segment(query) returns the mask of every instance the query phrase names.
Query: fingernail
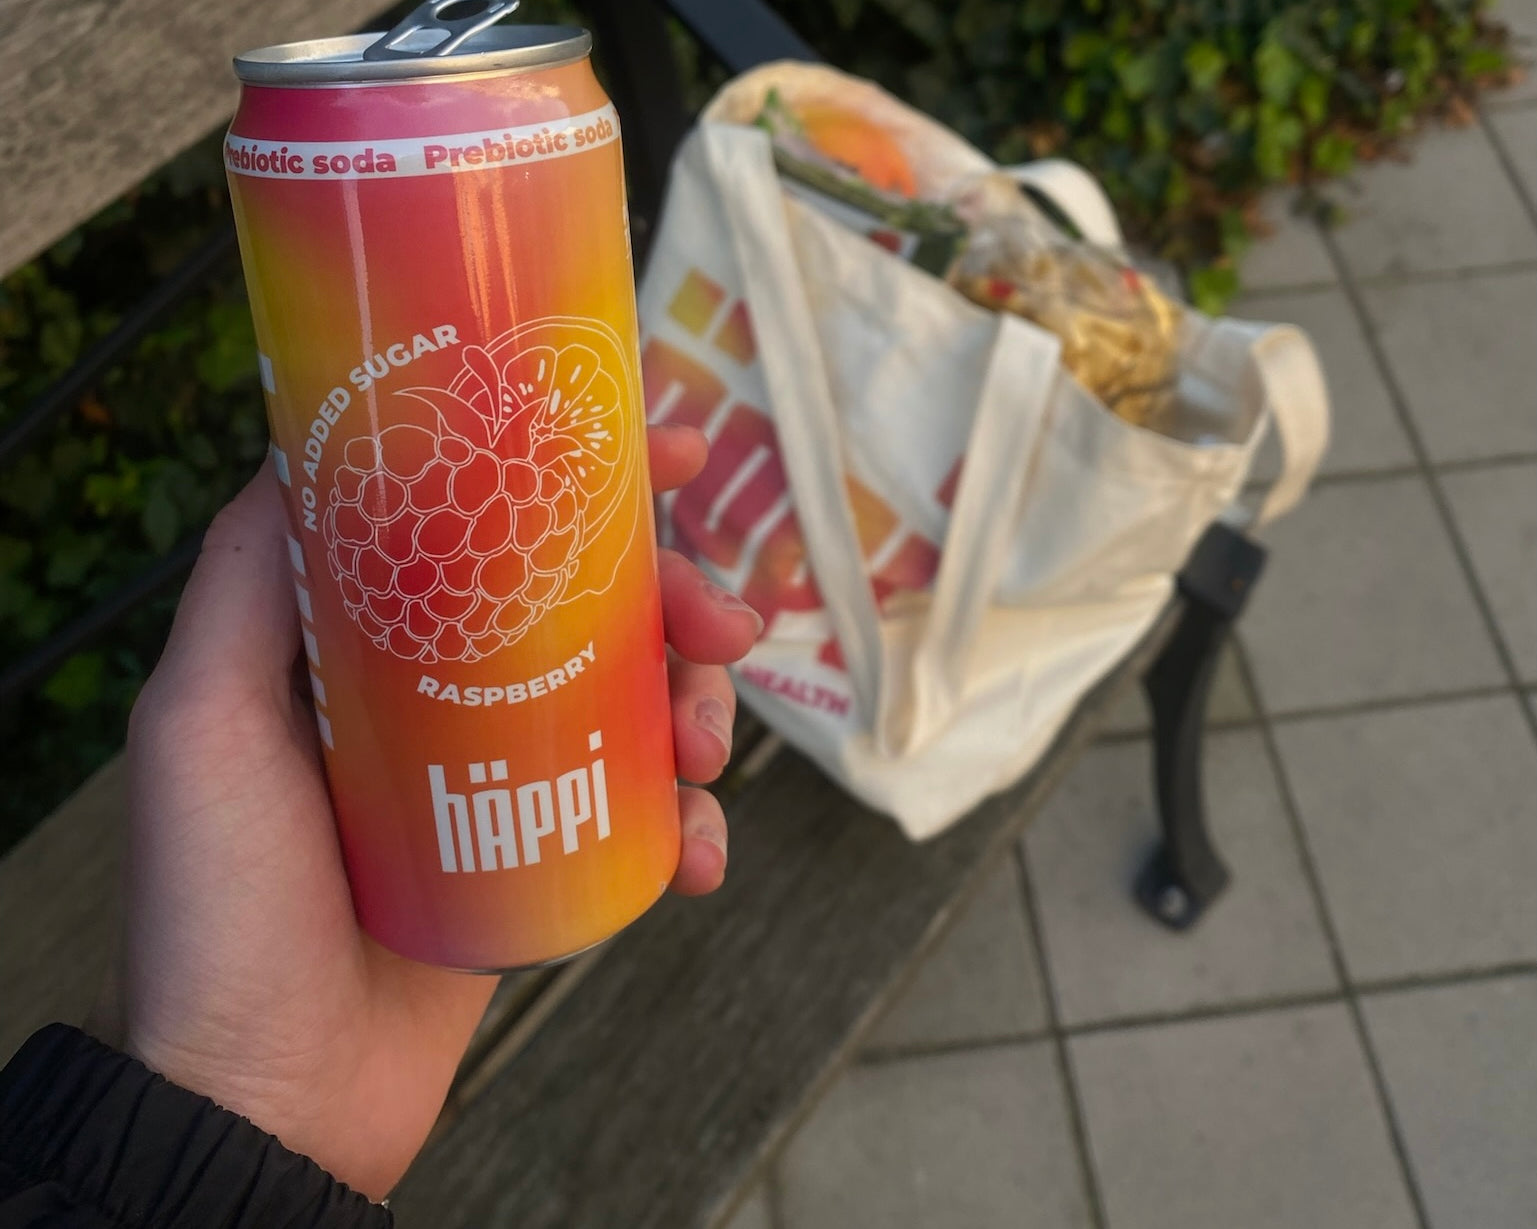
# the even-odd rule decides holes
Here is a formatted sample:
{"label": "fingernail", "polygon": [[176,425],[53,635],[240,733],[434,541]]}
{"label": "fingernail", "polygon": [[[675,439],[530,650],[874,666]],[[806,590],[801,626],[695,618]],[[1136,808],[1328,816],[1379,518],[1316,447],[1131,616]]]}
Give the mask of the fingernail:
{"label": "fingernail", "polygon": [[724,855],[727,851],[727,834],[724,825],[716,823],[711,819],[693,818],[685,822],[683,833],[684,837],[703,840],[720,850]]}
{"label": "fingernail", "polygon": [[695,710],[695,723],[714,737],[721,745],[724,760],[729,759],[732,739],[731,717],[726,705],[716,697],[708,696],[698,701]]}
{"label": "fingernail", "polygon": [[756,634],[761,634],[764,627],[764,621],[761,615],[748,603],[736,595],[710,582],[706,582],[705,587],[706,592],[721,609],[730,612],[744,611],[752,615],[756,623]]}

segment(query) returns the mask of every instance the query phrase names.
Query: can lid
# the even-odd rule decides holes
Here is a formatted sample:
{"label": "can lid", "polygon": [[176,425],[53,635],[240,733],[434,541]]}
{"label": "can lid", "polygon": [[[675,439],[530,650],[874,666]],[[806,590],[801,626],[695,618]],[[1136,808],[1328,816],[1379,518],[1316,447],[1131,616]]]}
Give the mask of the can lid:
{"label": "can lid", "polygon": [[447,0],[428,0],[386,34],[369,33],[277,45],[248,51],[234,58],[235,73],[244,82],[269,85],[314,85],[347,82],[398,80],[485,71],[549,67],[581,60],[589,54],[592,40],[587,31],[567,25],[493,25],[516,6],[516,0],[474,5],[475,15],[459,19],[438,16],[466,6]]}

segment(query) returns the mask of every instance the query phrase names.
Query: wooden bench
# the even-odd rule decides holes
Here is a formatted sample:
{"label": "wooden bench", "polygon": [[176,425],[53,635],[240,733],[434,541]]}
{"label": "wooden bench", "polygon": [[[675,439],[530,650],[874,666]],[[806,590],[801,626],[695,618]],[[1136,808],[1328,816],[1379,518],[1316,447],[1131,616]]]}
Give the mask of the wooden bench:
{"label": "wooden bench", "polygon": [[[1135,889],[1152,914],[1176,930],[1194,922],[1228,878],[1207,837],[1201,807],[1199,738],[1216,656],[1262,565],[1263,552],[1231,529],[1212,527],[1180,577],[1179,594],[1149,636],[1087,699],[1034,771],[935,842],[915,847],[888,821],[853,801],[746,715],[738,722],[736,758],[719,788],[732,824],[732,870],[724,889],[706,901],[667,900],[607,946],[560,968],[505,978],[462,1067],[436,1132],[392,1200],[405,1226],[681,1227],[720,1224],[983,878],[1064,774],[1118,693],[1143,679],[1155,718],[1155,786],[1165,837]],[[248,46],[332,33],[361,24],[377,6],[357,0],[285,0],[247,9],[206,0],[137,0],[103,10],[0,2],[0,105],[15,136],[0,148],[0,270],[13,268],[227,116],[234,101],[227,56]],[[114,760],[0,864],[0,1060],[41,1022],[82,1018],[111,955],[125,772]],[[623,126],[638,249],[643,250],[672,153],[687,124],[662,11],[640,0],[596,0],[585,6]],[[813,54],[758,0],[670,0],[667,6],[733,72],[772,58]],[[145,310],[16,421],[0,442],[0,464],[138,335],[161,304],[225,257],[213,243],[147,297]],[[0,674],[0,703],[13,703],[60,658],[106,628],[157,576],[112,599]],[[172,44],[155,36],[174,11],[180,37]],[[195,542],[160,570],[171,576],[195,554]]]}

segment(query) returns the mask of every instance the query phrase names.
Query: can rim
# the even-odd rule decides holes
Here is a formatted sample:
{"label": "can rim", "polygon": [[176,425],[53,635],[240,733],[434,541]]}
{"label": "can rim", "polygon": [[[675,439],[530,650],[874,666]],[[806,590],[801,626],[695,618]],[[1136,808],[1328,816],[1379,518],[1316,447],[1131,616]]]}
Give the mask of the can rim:
{"label": "can rim", "polygon": [[478,32],[454,53],[446,56],[424,55],[385,60],[363,60],[363,52],[382,36],[376,32],[260,47],[237,56],[233,60],[236,75],[245,83],[268,85],[314,85],[360,81],[397,81],[489,71],[554,67],[584,59],[591,51],[591,34],[579,27],[552,25],[501,25]]}

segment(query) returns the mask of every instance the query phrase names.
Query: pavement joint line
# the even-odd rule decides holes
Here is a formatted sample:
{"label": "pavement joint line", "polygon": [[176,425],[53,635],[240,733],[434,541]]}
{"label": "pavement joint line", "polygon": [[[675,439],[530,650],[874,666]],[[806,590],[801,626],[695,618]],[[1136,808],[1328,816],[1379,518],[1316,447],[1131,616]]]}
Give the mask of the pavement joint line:
{"label": "pavement joint line", "polygon": [[1340,937],[1324,892],[1320,873],[1302,821],[1298,802],[1280,752],[1276,733],[1254,682],[1254,675],[1241,642],[1237,647],[1240,671],[1248,678],[1258,700],[1259,728],[1297,853],[1343,997],[1389,1137],[1389,1141],[1419,1228],[1431,1229],[1431,1224],[1403,1131],[1396,1114],[1382,1067],[1371,1041],[1357,991],[1351,981]]}
{"label": "pavement joint line", "polygon": [[1363,979],[1355,982],[1356,989],[1363,995],[1372,995],[1453,987],[1537,975],[1537,960],[1506,962],[1494,965],[1439,973],[1422,973],[1389,978]]}
{"label": "pavement joint line", "polygon": [[[1377,482],[1421,476],[1424,472],[1422,466],[1415,462],[1387,466],[1335,471],[1316,475],[1311,484],[1314,488]],[[1537,461],[1537,451],[1519,451],[1512,453],[1489,456],[1462,458],[1431,463],[1432,468],[1443,474],[1474,472],[1505,467],[1512,468]],[[1253,490],[1257,493],[1268,489],[1272,484],[1263,480],[1247,484],[1245,490]]]}
{"label": "pavement joint line", "polygon": [[[1509,683],[1518,689],[1522,687],[1522,680],[1509,647],[1503,637],[1488,597],[1478,579],[1469,549],[1457,524],[1439,474],[1431,461],[1421,433],[1409,410],[1403,388],[1388,358],[1374,321],[1366,308],[1360,285],[1354,277],[1333,234],[1323,231],[1324,241],[1340,277],[1340,282],[1354,310],[1370,353],[1378,369],[1411,448],[1420,466],[1435,508],[1450,539],[1454,553],[1499,663]],[[1537,740],[1537,712],[1524,703],[1521,708],[1532,737]]]}
{"label": "pavement joint line", "polygon": [[1052,1041],[1055,1037],[1049,1026],[1015,1033],[992,1034],[968,1038],[928,1042],[919,1041],[888,1045],[872,1045],[862,1052],[855,1061],[857,1065],[867,1067],[883,1067],[911,1061],[968,1053],[1029,1046]]}
{"label": "pavement joint line", "polygon": [[1013,854],[1018,886],[1029,924],[1031,943],[1042,984],[1048,1022],[1047,1033],[1051,1040],[1075,1153],[1079,1162],[1079,1176],[1094,1229],[1109,1229],[1108,1215],[1094,1162],[1085,1110],[1065,1032],[1062,1028],[1057,992],[1046,949],[1042,913],[1036,898],[1023,838],[1013,841]]}
{"label": "pavement joint line", "polygon": [[1526,689],[1523,685],[1504,682],[1477,687],[1461,688],[1405,696],[1379,697],[1330,705],[1320,705],[1266,713],[1271,725],[1283,725],[1324,718],[1354,716],[1480,699],[1492,699],[1511,694],[1523,697]]}
{"label": "pavement joint line", "polygon": [[[1063,1032],[1074,1038],[1155,1027],[1165,1027],[1229,1019],[1345,1002],[1345,991],[1338,987],[1334,989],[1273,995],[1224,1003],[1203,1004],[1184,1009],[1146,1012],[1086,1021],[1066,1026]],[[1220,912],[1214,907],[1213,918],[1220,917]],[[1178,942],[1180,937],[1174,936],[1171,941]]]}
{"label": "pavement joint line", "polygon": [[1318,280],[1314,281],[1273,285],[1248,286],[1241,281],[1239,292],[1233,301],[1236,307],[1245,308],[1254,300],[1297,298],[1328,291],[1339,291],[1337,280]]}
{"label": "pavement joint line", "polygon": [[[1528,693],[1537,687],[1537,682],[1525,682],[1514,685],[1504,682],[1476,687],[1462,688],[1400,696],[1383,697],[1268,712],[1268,719],[1272,725],[1282,726],[1310,720],[1355,716],[1481,699],[1494,699],[1509,695],[1524,703]],[[1259,697],[1253,696],[1257,715],[1208,721],[1204,727],[1207,733],[1233,732],[1256,729],[1262,722],[1258,714]],[[1148,740],[1154,735],[1150,724],[1144,728],[1108,731],[1099,736],[1094,745],[1115,746]]]}
{"label": "pavement joint line", "polygon": [[1486,469],[1527,465],[1537,461],[1537,451],[1526,451],[1488,457],[1468,458],[1433,463],[1434,468],[1443,473],[1452,473],[1475,472]]}
{"label": "pavement joint line", "polygon": [[[1348,485],[1421,476],[1423,471],[1416,462],[1334,471],[1316,474],[1311,483],[1312,488]],[[1537,461],[1537,451],[1518,451],[1494,456],[1462,458],[1431,463],[1435,469],[1444,474],[1454,474],[1530,464]],[[1247,496],[1263,496],[1275,483],[1266,479],[1249,479],[1244,483],[1243,494]]]}
{"label": "pavement joint line", "polygon": [[1311,484],[1313,488],[1378,483],[1411,477],[1418,477],[1420,473],[1419,467],[1412,462],[1378,468],[1348,470],[1316,474]]}
{"label": "pavement joint line", "polygon": [[[1063,1031],[1071,1038],[1152,1027],[1162,1027],[1249,1016],[1347,1001],[1346,989],[1337,989],[1272,995],[1223,1003],[1203,1004],[1184,1009],[1129,1014],[1085,1021],[1063,1026]],[[1537,975],[1537,961],[1521,961],[1455,971],[1422,973],[1393,978],[1346,982],[1361,996],[1429,989],[1452,988],[1520,977]]]}
{"label": "pavement joint line", "polygon": [[[1336,255],[1340,276],[1339,287],[1349,293],[1348,282],[1361,289],[1371,290],[1392,289],[1401,286],[1479,280],[1502,276],[1517,276],[1537,270],[1537,257],[1444,269],[1397,270],[1358,277],[1350,271],[1348,265]],[[1336,250],[1332,227],[1322,227],[1321,232],[1332,253]],[[1348,218],[1342,225],[1351,225]]]}
{"label": "pavement joint line", "polygon": [[1533,227],[1537,230],[1537,206],[1517,171],[1512,157],[1502,137],[1491,122],[1484,108],[1480,106],[1477,113],[1479,126],[1492,147],[1504,173],[1515,191]]}
{"label": "pavement joint line", "polygon": [[[1426,990],[1446,989],[1537,975],[1537,961],[1526,960],[1438,972],[1424,972],[1387,978],[1347,979],[1334,989],[1262,996],[1163,1011],[1138,1012],[1061,1025],[1056,1030],[1068,1039],[1153,1027],[1163,1027],[1250,1016],[1347,1001],[1347,984],[1361,997]],[[1051,1026],[1039,1029],[947,1041],[906,1043],[884,1047],[873,1047],[856,1058],[857,1066],[878,1067],[951,1055],[1037,1045],[1054,1038]]]}

